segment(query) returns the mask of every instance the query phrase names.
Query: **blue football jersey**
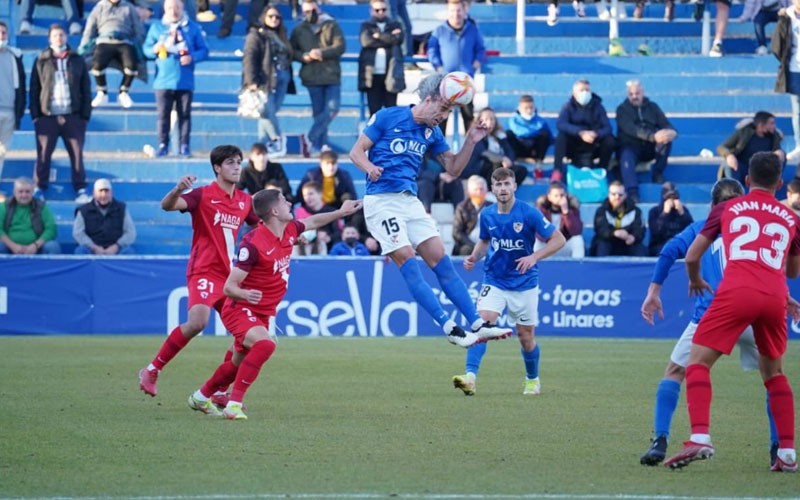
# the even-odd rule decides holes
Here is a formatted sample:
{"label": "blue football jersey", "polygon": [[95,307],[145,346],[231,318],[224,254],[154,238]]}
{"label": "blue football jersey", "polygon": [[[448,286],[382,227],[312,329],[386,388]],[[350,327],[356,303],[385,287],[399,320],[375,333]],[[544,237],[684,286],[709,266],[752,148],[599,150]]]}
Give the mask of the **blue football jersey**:
{"label": "blue football jersey", "polygon": [[498,203],[488,206],[479,212],[480,239],[490,242],[484,264],[484,283],[504,290],[515,291],[529,290],[538,286],[538,265],[534,266],[522,275],[516,269],[516,259],[532,255],[537,232],[543,239],[548,239],[556,229],[543,215],[539,210],[517,199],[509,213],[498,213]]}
{"label": "blue football jersey", "polygon": [[[659,256],[653,275],[652,282],[662,285],[670,268],[675,261],[685,257],[689,247],[705,225],[706,220],[700,220],[691,224],[665,244]],[[701,258],[701,276],[715,291],[719,285],[723,275],[726,259],[722,238],[718,237]],[[713,297],[711,293],[706,293],[696,298],[692,321],[698,323],[710,304]]]}
{"label": "blue football jersey", "polygon": [[430,150],[434,157],[450,149],[439,127],[432,127],[414,122],[410,106],[383,108],[372,116],[363,132],[373,143],[368,153],[368,157],[373,164],[384,169],[380,178],[374,182],[366,176],[366,194],[395,193],[407,191],[416,195],[418,173],[426,152]]}

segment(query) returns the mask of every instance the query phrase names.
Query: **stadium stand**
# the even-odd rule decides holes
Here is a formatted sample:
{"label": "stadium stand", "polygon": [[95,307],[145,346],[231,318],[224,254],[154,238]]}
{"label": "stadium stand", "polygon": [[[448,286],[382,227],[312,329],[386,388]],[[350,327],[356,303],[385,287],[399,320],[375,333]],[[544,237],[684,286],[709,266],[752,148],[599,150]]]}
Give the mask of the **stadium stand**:
{"label": "stadium stand", "polygon": [[[576,19],[569,5],[562,5],[559,25],[546,26],[546,3],[528,3],[526,9],[525,57],[515,55],[515,4],[477,4],[470,7],[470,16],[478,22],[487,46],[493,53],[478,80],[484,91],[478,98],[497,109],[501,124],[511,115],[521,94],[534,94],[539,111],[554,129],[556,114],[569,95],[572,82],[579,77],[588,79],[611,113],[625,97],[625,81],[635,77],[644,84],[647,94],[661,106],[679,131],[665,176],[677,184],[695,220],[706,216],[708,195],[721,159],[701,156],[701,149],[715,150],[739,120],[761,109],[774,113],[785,136],[784,150],[792,150],[789,98],[772,92],[778,62],[771,56],[756,56],[751,24],[730,22],[723,59],[700,55],[701,24],[692,20],[692,4],[676,4],[675,22],[663,22],[663,4],[647,4],[643,20],[620,20],[620,38],[630,57],[608,57],[608,22],[590,18]],[[219,40],[215,35],[219,21],[203,24],[211,50],[211,59],[198,65],[193,113],[192,158],[147,158],[142,148],[155,145],[155,103],[151,86],[135,81],[131,94],[136,106],[126,110],[112,104],[94,110],[85,146],[88,181],[103,177],[113,178],[116,197],[126,200],[138,227],[137,254],[187,254],[191,232],[189,217],[160,211],[159,200],[182,174],[193,173],[203,181],[213,178],[206,154],[215,144],[234,143],[246,151],[256,138],[256,121],[235,115],[241,76],[241,51],[244,39],[244,22],[236,23],[232,36]],[[347,38],[346,56],[343,61],[342,110],[331,126],[331,147],[340,152],[348,152],[364,119],[360,95],[356,89],[359,24],[368,16],[368,5],[334,3],[322,7],[338,19]],[[310,114],[308,95],[294,72],[299,94],[288,97],[279,116],[288,139],[289,155],[280,159],[294,188],[305,171],[317,162],[299,154],[299,135],[308,129]],[[60,242],[68,254],[75,247],[71,234],[74,206],[67,155],[57,150],[48,201],[57,217]],[[28,114],[16,133],[0,177],[0,190],[9,194],[14,177],[31,175],[35,156],[33,127]],[[46,26],[61,21],[59,9],[43,6],[33,34],[13,37],[11,43],[23,49],[27,76],[37,53],[46,46]],[[408,4],[417,35],[441,22],[441,7],[430,3]],[[644,213],[660,199],[660,185],[650,184],[649,175],[641,173],[640,199]],[[0,16],[15,34],[19,19],[15,2],[0,2]],[[531,182],[521,186],[517,196],[530,202],[545,191],[547,184]],[[593,236],[592,219],[597,203],[581,207],[587,245]],[[339,164],[354,175],[359,193],[364,193],[363,177],[343,154]],[[288,4],[279,4],[289,27],[293,26]],[[419,71],[406,71],[411,88],[419,78]],[[238,13],[246,19],[249,2],[239,1]],[[120,75],[109,73],[109,88],[115,89]],[[437,211],[443,231],[449,233],[450,223]],[[742,4],[733,4],[731,18],[740,16]],[[645,43],[654,54],[647,56],[636,52]],[[795,166],[786,166],[787,180],[794,176]],[[80,37],[70,36],[69,44],[76,49]],[[87,14],[95,2],[86,0]],[[161,2],[151,2],[157,11]],[[400,102],[411,102],[408,94]],[[546,169],[553,157],[546,158]]]}

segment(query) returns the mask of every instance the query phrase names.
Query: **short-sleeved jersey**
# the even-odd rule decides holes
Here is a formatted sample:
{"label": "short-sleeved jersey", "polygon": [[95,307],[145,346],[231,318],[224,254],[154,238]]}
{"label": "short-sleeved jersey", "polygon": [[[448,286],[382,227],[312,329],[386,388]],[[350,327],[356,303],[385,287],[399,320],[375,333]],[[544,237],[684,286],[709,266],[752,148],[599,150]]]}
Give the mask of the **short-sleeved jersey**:
{"label": "short-sleeved jersey", "polygon": [[[294,244],[301,233],[305,231],[305,225],[301,222],[293,220],[285,228],[282,237],[278,238],[270,229],[261,224],[243,237],[234,266],[248,273],[243,282],[239,286],[244,289],[256,289],[262,291],[262,298],[258,304],[249,306],[253,313],[262,316],[272,316],[276,314],[277,307],[287,291],[289,278],[290,260]],[[237,303],[229,298],[226,302]]]}
{"label": "short-sleeved jersey", "polygon": [[753,288],[772,295],[784,296],[788,294],[785,271],[785,267],[787,255],[800,255],[800,234],[798,230],[799,217],[784,205],[778,202],[772,194],[762,190],[755,189],[746,195],[717,205],[711,210],[701,234],[713,241],[721,233],[728,262],[718,291],[733,288]]}
{"label": "short-sleeved jersey", "polygon": [[257,224],[259,220],[252,209],[252,200],[251,196],[235,188],[232,196],[225,192],[215,181],[209,185],[187,191],[180,196],[187,204],[186,212],[190,212],[192,217],[193,236],[190,256],[187,268],[187,275],[210,274],[226,277],[230,271],[237,237],[243,222],[253,225]]}
{"label": "short-sleeved jersey", "polygon": [[479,212],[480,239],[488,242],[488,249],[484,264],[484,283],[505,290],[518,291],[531,289],[538,286],[538,265],[534,266],[522,275],[516,269],[516,260],[533,254],[537,234],[544,240],[548,240],[556,229],[543,215],[539,210],[517,199],[508,213],[498,213],[498,204],[490,205]]}
{"label": "short-sleeved jersey", "polygon": [[[690,246],[705,224],[706,220],[700,220],[692,223],[665,244],[659,255],[652,279],[652,283],[663,284],[670,268],[676,260],[684,258]],[[701,256],[701,276],[715,291],[719,286],[722,278],[726,260],[722,237],[717,237],[710,248]],[[705,293],[696,298],[692,318],[693,323],[698,323],[709,306],[713,298],[713,294]]]}
{"label": "short-sleeved jersey", "polygon": [[429,151],[435,156],[450,150],[439,127],[432,127],[414,122],[410,106],[385,108],[380,110],[372,116],[363,132],[374,144],[369,151],[369,158],[372,163],[384,169],[378,181],[372,181],[366,176],[366,194],[395,193],[406,191],[417,194],[417,176],[425,154]]}

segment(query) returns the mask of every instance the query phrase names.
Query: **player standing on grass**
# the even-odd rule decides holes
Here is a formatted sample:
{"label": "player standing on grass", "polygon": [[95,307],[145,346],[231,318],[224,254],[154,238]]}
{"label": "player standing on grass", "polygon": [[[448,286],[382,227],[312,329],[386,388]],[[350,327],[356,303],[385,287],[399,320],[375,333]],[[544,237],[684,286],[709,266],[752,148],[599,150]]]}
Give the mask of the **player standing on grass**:
{"label": "player standing on grass", "polygon": [[[191,175],[183,176],[174,188],[166,194],[161,203],[162,210],[190,212],[192,217],[193,237],[187,270],[188,302],[188,320],[173,329],[150,364],[139,372],[140,389],[154,398],[157,393],[157,380],[160,372],[188,343],[191,339],[204,330],[209,318],[212,307],[220,313],[224,300],[223,287],[231,267],[237,235],[243,221],[251,225],[257,224],[258,219],[252,208],[252,201],[249,195],[235,188],[240,177],[242,153],[238,147],[231,145],[222,145],[214,148],[210,154],[210,160],[216,179],[209,185],[192,189],[196,177]],[[224,407],[228,397],[222,392],[215,397],[215,402]],[[229,350],[226,359],[233,355]],[[219,388],[224,391],[228,386]]]}
{"label": "player standing on grass", "polygon": [[686,260],[690,295],[698,295],[714,291],[701,275],[701,257],[721,233],[727,261],[724,275],[708,310],[701,320],[695,333],[686,369],[687,403],[692,432],[682,451],[663,462],[669,468],[680,468],[694,461],[713,457],[714,451],[709,432],[712,391],[710,369],[722,354],[729,354],[744,328],[752,324],[759,355],[759,365],[777,430],[779,445],[775,462],[770,466],[773,471],[796,472],[797,462],[794,447],[794,400],[791,387],[783,370],[783,357],[788,343],[787,320],[788,289],[785,277],[796,278],[800,272],[800,233],[798,229],[799,217],[775,199],[774,193],[781,185],[782,163],[773,153],[757,153],[751,159],[746,182],[750,188],[750,194],[717,205],[711,211],[703,229],[687,251]]}
{"label": "player standing on grass", "polygon": [[[450,175],[458,177],[467,164],[476,143],[483,139],[488,131],[485,125],[476,121],[468,131],[462,148],[456,155],[451,152],[438,125],[450,114],[453,104],[441,97],[440,89],[444,74],[434,74],[422,79],[417,90],[421,102],[415,106],[401,106],[385,108],[373,115],[350,152],[350,159],[356,166],[367,174],[364,213],[368,230],[381,246],[383,254],[395,262],[413,297],[433,318],[442,329],[451,343],[464,347],[491,339],[505,338],[511,334],[511,329],[497,327],[480,319],[465,284],[457,274],[451,260],[446,254],[435,223],[417,197],[417,175],[426,152],[430,151]],[[470,323],[472,331],[466,332],[448,317],[430,286],[426,283],[415,255],[415,250],[435,274],[443,292]]]}
{"label": "player standing on grass", "polygon": [[[539,210],[515,198],[516,185],[514,172],[506,168],[498,168],[492,174],[492,191],[497,199],[497,203],[483,209],[479,214],[479,239],[472,252],[463,262],[465,269],[470,270],[485,256],[483,284],[477,302],[477,308],[482,320],[494,324],[504,309],[508,309],[509,321],[516,324],[526,376],[524,395],[538,395],[541,391],[539,372],[540,348],[534,337],[535,327],[538,323],[538,262],[552,255],[564,246],[566,241],[562,233],[544,217]],[[476,377],[487,346],[483,343],[470,347],[466,356],[466,374],[453,377],[454,386],[469,396],[475,394]],[[533,251],[537,234],[547,241],[539,251]]]}
{"label": "player standing on grass", "polygon": [[[268,334],[270,318],[276,315],[278,305],[287,291],[292,250],[299,236],[306,230],[314,230],[361,210],[361,202],[356,200],[345,201],[339,210],[310,216],[301,222],[294,220],[290,204],[278,189],[266,189],[253,195],[253,207],[261,222],[254,230],[245,235],[241,243],[237,259],[225,283],[224,292],[227,297],[222,310],[222,321],[235,338],[233,359],[226,359],[200,389],[189,397],[189,407],[210,415],[239,420],[247,419],[242,404],[246,392],[257,378],[264,363],[270,358],[277,345]],[[211,399],[217,387],[226,387],[234,383],[228,403],[221,413]]]}
{"label": "player standing on grass", "polygon": [[[654,433],[650,448],[640,458],[640,464],[654,466],[662,462],[666,456],[672,419],[677,406],[693,337],[700,319],[708,308],[712,298],[712,294],[703,294],[696,299],[692,318],[673,349],[663,377],[658,386],[655,400],[653,429]],[[648,323],[653,325],[655,313],[664,318],[660,292],[669,271],[676,260],[684,258],[689,247],[705,224],[704,220],[693,223],[669,241],[661,250],[647,294],[641,307],[641,314]],[[721,238],[717,238],[710,249],[703,254],[701,262],[702,277],[713,289],[717,289],[722,278],[725,256]],[[743,370],[750,371],[758,368],[758,351],[755,344],[752,327],[748,326],[737,340],[740,352],[740,362]],[[745,190],[736,179],[722,179],[712,187],[712,206],[743,195]],[[770,448],[771,464],[775,460],[778,448],[777,432],[767,401],[767,412],[770,426]]]}

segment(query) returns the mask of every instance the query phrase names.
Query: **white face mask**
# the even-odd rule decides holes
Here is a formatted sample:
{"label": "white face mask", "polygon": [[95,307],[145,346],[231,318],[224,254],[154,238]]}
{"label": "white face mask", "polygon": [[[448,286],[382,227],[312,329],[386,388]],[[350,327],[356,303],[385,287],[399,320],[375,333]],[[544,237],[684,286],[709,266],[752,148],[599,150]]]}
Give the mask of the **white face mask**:
{"label": "white face mask", "polygon": [[520,113],[520,115],[524,120],[528,120],[528,121],[532,119],[534,115],[532,114]]}
{"label": "white face mask", "polygon": [[65,43],[64,45],[58,46],[51,45],[50,47],[53,51],[55,53],[59,54],[67,50],[67,46]]}
{"label": "white face mask", "polygon": [[592,99],[592,95],[591,91],[585,90],[581,90],[575,98],[578,103],[582,106],[584,106],[588,104],[591,100]]}
{"label": "white face mask", "polygon": [[7,47],[8,45],[8,41],[7,39],[5,40],[0,40],[0,49],[3,49]]}

